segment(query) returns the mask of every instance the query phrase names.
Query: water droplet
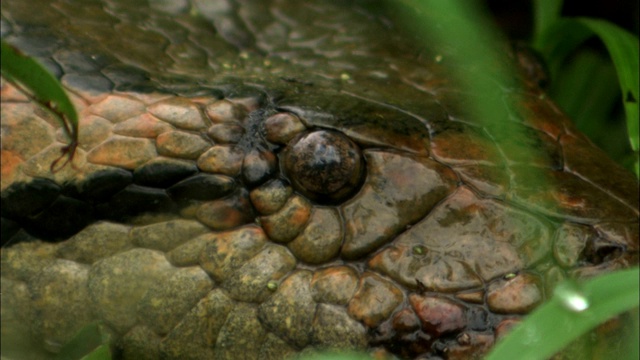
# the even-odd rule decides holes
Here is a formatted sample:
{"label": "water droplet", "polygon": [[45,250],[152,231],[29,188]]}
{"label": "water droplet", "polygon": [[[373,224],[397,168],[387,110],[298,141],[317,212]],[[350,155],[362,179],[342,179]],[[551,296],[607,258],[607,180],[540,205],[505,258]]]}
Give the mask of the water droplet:
{"label": "water droplet", "polygon": [[505,280],[510,280],[516,277],[518,275],[515,273],[507,273],[509,274],[505,274],[504,277]]}
{"label": "water droplet", "polygon": [[412,251],[414,255],[424,255],[426,252],[427,251],[425,247],[420,245],[417,245],[412,248]]}
{"label": "water droplet", "polygon": [[274,280],[272,280],[268,282],[267,285],[268,290],[273,291],[277,290],[278,286],[278,282]]}
{"label": "water droplet", "polygon": [[457,337],[457,340],[459,344],[464,345],[469,345],[471,341],[471,338],[469,334],[467,333],[463,333]]}
{"label": "water droplet", "polygon": [[571,311],[576,312],[581,312],[585,310],[590,306],[588,300],[580,288],[579,284],[572,280],[568,280],[558,285],[555,290],[555,294],[561,302],[564,307]]}

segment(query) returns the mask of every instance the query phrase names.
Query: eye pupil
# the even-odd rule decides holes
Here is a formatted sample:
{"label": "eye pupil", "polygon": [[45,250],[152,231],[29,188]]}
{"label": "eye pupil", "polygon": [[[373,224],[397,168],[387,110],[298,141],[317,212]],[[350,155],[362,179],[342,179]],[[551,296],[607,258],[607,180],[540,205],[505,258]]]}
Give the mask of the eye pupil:
{"label": "eye pupil", "polygon": [[333,202],[343,200],[354,192],[361,181],[363,173],[363,163],[361,154],[357,145],[347,137],[339,132],[327,130],[320,130],[304,133],[293,139],[284,151],[284,171],[295,189],[307,196],[319,202]]}

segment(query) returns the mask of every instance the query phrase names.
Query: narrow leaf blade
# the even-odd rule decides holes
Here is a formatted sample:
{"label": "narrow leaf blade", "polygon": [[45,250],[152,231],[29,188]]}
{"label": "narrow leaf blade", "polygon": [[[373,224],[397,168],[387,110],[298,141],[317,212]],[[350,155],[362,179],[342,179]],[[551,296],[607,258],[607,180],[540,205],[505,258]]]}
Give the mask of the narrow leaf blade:
{"label": "narrow leaf blade", "polygon": [[78,120],[78,116],[73,105],[56,78],[34,59],[22,53],[14,47],[3,41],[1,42],[2,71],[2,75],[11,80],[17,81],[23,85],[31,92],[38,101],[44,104],[49,104],[58,112],[62,113],[71,123],[73,128],[77,128]]}
{"label": "narrow leaf blade", "polygon": [[486,360],[510,359],[515,354],[520,354],[520,359],[527,360],[546,359],[556,353],[569,343],[599,324],[616,315],[634,308],[638,307],[640,294],[638,267],[631,269],[604,275],[585,282],[579,289],[589,305],[585,311],[572,311],[567,308],[566,301],[566,294],[556,293],[550,301],[540,307],[531,314],[493,349]]}

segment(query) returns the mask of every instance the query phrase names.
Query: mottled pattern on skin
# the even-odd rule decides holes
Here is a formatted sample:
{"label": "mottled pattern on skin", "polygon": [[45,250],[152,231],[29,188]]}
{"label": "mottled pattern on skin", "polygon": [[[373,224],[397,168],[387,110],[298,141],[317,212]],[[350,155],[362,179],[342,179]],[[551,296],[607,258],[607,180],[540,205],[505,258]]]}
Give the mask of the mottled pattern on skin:
{"label": "mottled pattern on skin", "polygon": [[[412,37],[398,30],[395,18],[356,1],[340,4],[323,1],[136,1],[2,1],[2,38],[43,62],[63,82],[80,114],[80,144],[72,165],[52,174],[49,168],[67,141],[54,118],[3,80],[1,88],[2,330],[2,356],[49,359],[87,322],[100,320],[114,339],[113,350],[117,359],[238,359],[283,359],[295,354],[313,354],[327,348],[364,350],[381,357],[466,359],[479,357],[552,292],[555,284],[569,276],[586,278],[638,263],[638,181],[591,144],[537,86],[543,79],[530,59],[507,53],[501,61],[526,65],[513,81],[521,87],[501,89],[508,116],[506,123],[524,138],[479,122],[464,107],[474,95],[454,84],[447,49],[417,49]],[[344,193],[311,175],[292,186],[297,173],[285,169],[286,153],[297,146],[300,136],[320,130],[339,136],[364,160]],[[329,190],[329,200],[307,195],[304,183],[315,193]]]}

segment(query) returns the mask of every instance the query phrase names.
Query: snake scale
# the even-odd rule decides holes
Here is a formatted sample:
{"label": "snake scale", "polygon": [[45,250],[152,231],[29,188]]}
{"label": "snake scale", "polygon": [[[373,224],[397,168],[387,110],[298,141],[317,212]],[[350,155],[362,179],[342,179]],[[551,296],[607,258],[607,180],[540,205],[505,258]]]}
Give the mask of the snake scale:
{"label": "snake scale", "polygon": [[[411,39],[397,29],[393,19],[363,4],[368,2],[201,0],[150,1],[126,0],[2,1],[1,37],[27,54],[35,56],[61,79],[80,114],[79,146],[72,165],[51,173],[50,166],[68,141],[55,119],[3,80],[2,87],[2,357],[51,358],[83,325],[99,319],[112,336],[115,359],[279,359],[329,348],[367,351],[379,357],[468,359],[481,356],[521,318],[551,295],[554,284],[568,277],[586,278],[638,263],[638,182],[587,140],[524,72],[518,76],[520,90],[503,89],[509,124],[527,135],[518,141],[468,115],[464,104],[475,95],[456,85],[439,50],[417,51]],[[594,341],[596,345],[608,336],[604,329]]]}

